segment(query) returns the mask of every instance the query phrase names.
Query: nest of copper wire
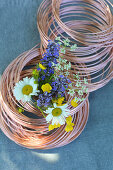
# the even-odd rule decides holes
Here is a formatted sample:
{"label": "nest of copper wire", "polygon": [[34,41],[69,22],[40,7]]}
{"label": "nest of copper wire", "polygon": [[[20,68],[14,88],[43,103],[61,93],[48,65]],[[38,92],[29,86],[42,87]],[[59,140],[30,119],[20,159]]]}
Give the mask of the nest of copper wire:
{"label": "nest of copper wire", "polygon": [[[41,49],[42,51],[47,47],[48,39],[54,40],[58,35],[62,38],[69,38],[72,44],[77,44],[78,48],[73,52],[68,48],[66,48],[66,58],[70,61],[76,63],[75,69],[78,69],[82,75],[86,75],[90,83],[87,86],[90,92],[102,87],[106,84],[112,79],[113,75],[113,16],[111,11],[109,5],[111,5],[108,0],[104,1],[104,0],[59,0],[43,0],[39,8],[37,18],[37,24],[40,35],[41,41]],[[85,67],[81,67],[80,63],[81,64],[85,64]]]}
{"label": "nest of copper wire", "polygon": [[[22,54],[14,60],[12,62],[6,69],[3,74],[1,79],[0,86],[0,127],[7,137],[8,137],[16,143],[25,147],[35,149],[48,149],[58,147],[60,147],[67,144],[71,142],[78,137],[84,128],[86,124],[88,117],[89,112],[88,95],[84,95],[85,99],[84,101],[80,103],[77,107],[73,109],[70,105],[71,113],[73,120],[74,126],[73,131],[67,133],[65,130],[65,125],[51,131],[48,131],[48,125],[45,119],[42,115],[40,111],[35,107],[34,106],[32,102],[27,103],[25,104],[21,102],[17,102],[14,96],[13,95],[12,91],[16,82],[17,82],[26,76],[31,77],[32,69],[36,68],[36,64],[40,61],[41,58],[40,49],[36,47]],[[23,107],[26,113],[19,113],[17,107],[19,106]],[[68,96],[67,95],[68,101],[73,100]]]}

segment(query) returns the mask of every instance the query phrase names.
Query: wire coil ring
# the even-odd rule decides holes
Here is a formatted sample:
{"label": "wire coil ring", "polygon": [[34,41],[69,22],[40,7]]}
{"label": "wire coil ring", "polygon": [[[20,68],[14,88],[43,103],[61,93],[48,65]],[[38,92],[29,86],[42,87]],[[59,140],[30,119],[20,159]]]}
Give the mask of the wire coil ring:
{"label": "wire coil ring", "polygon": [[[84,101],[79,106],[76,111],[72,110],[73,123],[75,123],[75,125],[73,131],[69,132],[65,132],[65,125],[64,125],[59,128],[49,132],[48,129],[48,125],[46,121],[42,116],[39,110],[35,108],[32,104],[33,103],[26,103],[24,106],[24,103],[16,101],[12,93],[12,90],[14,86],[14,84],[24,77],[27,76],[31,76],[31,70],[35,67],[36,63],[40,61],[41,58],[40,49],[36,47],[29,51],[22,54],[13,61],[12,62],[6,69],[3,74],[1,79],[0,90],[1,95],[0,96],[0,126],[2,130],[6,135],[7,136],[16,143],[20,145],[28,148],[37,149],[49,149],[57,147],[60,147],[67,144],[71,142],[80,135],[86,124],[88,117],[89,112],[89,108],[88,95],[86,97]],[[20,106],[19,105],[23,106],[26,111],[37,116],[36,118],[32,118],[17,111],[17,106]]]}
{"label": "wire coil ring", "polygon": [[[68,60],[75,63],[79,63],[77,67],[81,74],[86,75],[91,83],[88,84],[89,92],[93,91],[104,86],[106,84],[112,79],[113,75],[113,16],[110,10],[108,3],[102,0],[96,0],[98,1],[92,0],[93,1],[85,0],[70,0],[72,1],[64,0],[53,0],[47,1],[49,0],[44,0],[40,6],[38,11],[37,18],[37,24],[41,39],[41,49],[42,51],[46,48],[48,39],[54,40],[58,36],[65,38],[69,38],[72,44],[75,43],[78,45],[78,49],[74,52],[70,51],[67,47],[66,55]],[[84,68],[79,65],[81,63],[87,65]]]}

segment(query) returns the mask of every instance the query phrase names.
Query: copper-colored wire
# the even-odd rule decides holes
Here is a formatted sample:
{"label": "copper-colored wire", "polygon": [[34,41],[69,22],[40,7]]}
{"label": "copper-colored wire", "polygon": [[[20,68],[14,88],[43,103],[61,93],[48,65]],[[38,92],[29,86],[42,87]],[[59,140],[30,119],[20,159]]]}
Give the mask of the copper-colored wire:
{"label": "copper-colored wire", "polygon": [[[77,43],[78,47],[75,52],[70,51],[68,47],[66,50],[66,58],[70,61],[76,63],[75,67],[76,71],[78,69],[81,74],[87,76],[90,83],[86,86],[89,88],[89,92],[93,91],[100,88],[106,84],[112,79],[113,75],[113,16],[110,10],[109,5],[110,3],[112,7],[112,5],[108,0],[104,1],[104,0],[65,0],[43,0],[38,10],[37,21],[38,29],[40,34],[41,42],[41,50],[43,51],[46,47],[49,39],[54,40],[57,36],[61,36],[63,38],[69,38],[72,44]],[[81,66],[83,64],[87,65],[85,67]]]}
{"label": "copper-colored wire", "polygon": [[[22,54],[18,57],[7,67],[2,76],[0,84],[0,127],[5,134],[12,140],[18,144],[28,148],[47,149],[58,147],[65,145],[71,142],[80,135],[86,124],[88,118],[89,108],[88,99],[88,95],[85,95],[85,100],[82,102],[74,109],[69,105],[68,106],[69,109],[73,118],[74,127],[73,131],[67,133],[65,130],[65,125],[61,126],[61,127],[49,132],[48,129],[48,125],[45,119],[40,112],[40,111],[33,106],[32,102],[28,103],[25,104],[21,102],[17,102],[13,95],[12,91],[16,82],[17,82],[26,76],[30,77],[31,75],[32,69],[36,67],[35,65],[39,62],[41,58],[40,49],[39,50],[38,45],[34,48],[29,51]],[[25,115],[24,113],[19,113],[17,109],[18,106],[23,106],[25,111],[30,112],[31,116],[32,117],[33,114],[39,117],[34,118],[31,118]],[[73,99],[67,95],[68,102]],[[75,71],[77,70],[73,70],[73,72]]]}

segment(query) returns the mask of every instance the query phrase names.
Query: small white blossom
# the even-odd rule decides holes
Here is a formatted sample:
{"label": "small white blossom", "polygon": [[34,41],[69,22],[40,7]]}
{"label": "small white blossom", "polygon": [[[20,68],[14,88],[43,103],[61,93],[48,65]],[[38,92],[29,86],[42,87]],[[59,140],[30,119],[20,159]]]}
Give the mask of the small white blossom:
{"label": "small white blossom", "polygon": [[57,64],[57,69],[60,70],[61,70],[62,65],[61,67],[60,63]]}
{"label": "small white blossom", "polygon": [[83,102],[85,98],[81,98],[81,99]]}
{"label": "small white blossom", "polygon": [[69,42],[70,44],[70,40],[68,38],[63,41],[63,42],[65,46],[70,46]]}
{"label": "small white blossom", "polygon": [[83,91],[82,90],[78,90],[78,94],[81,95],[83,95]]}
{"label": "small white blossom", "polygon": [[73,89],[69,89],[68,95],[69,93],[72,97],[75,93],[75,90]]}
{"label": "small white blossom", "polygon": [[54,74],[55,81],[57,78],[59,77]]}
{"label": "small white blossom", "polygon": [[65,59],[64,58],[63,63],[66,63],[68,61]]}
{"label": "small white blossom", "polygon": [[84,78],[84,83],[87,84],[88,84],[88,82],[86,78]]}
{"label": "small white blossom", "polygon": [[63,59],[59,57],[58,61],[61,63],[63,62]]}
{"label": "small white blossom", "polygon": [[81,82],[79,81],[77,81],[76,84],[77,87],[80,87],[81,86]]}
{"label": "small white blossom", "polygon": [[70,74],[67,70],[65,73],[66,77],[67,76]]}
{"label": "small white blossom", "polygon": [[59,41],[58,43],[61,47],[62,44],[63,43]]}
{"label": "small white blossom", "polygon": [[65,50],[66,51],[64,47],[60,49],[60,52],[64,54],[65,54]]}
{"label": "small white blossom", "polygon": [[62,72],[64,69],[63,65],[61,68]]}
{"label": "small white blossom", "polygon": [[52,62],[52,66],[56,66],[58,65]]}
{"label": "small white blossom", "polygon": [[74,76],[78,79],[80,79],[79,74],[77,74]]}
{"label": "small white blossom", "polygon": [[65,69],[67,70],[71,68],[71,63],[67,64],[65,64],[64,66],[64,70]]}
{"label": "small white blossom", "polygon": [[70,47],[71,49],[71,51],[75,51],[77,47],[77,45],[75,44]]}
{"label": "small white blossom", "polygon": [[60,41],[61,41],[61,38],[59,36],[55,38],[55,40]]}
{"label": "small white blossom", "polygon": [[82,86],[82,87],[83,92],[86,88],[86,86]]}
{"label": "small white blossom", "polygon": [[71,68],[71,63],[70,61],[68,65],[69,69]]}
{"label": "small white blossom", "polygon": [[82,100],[83,99],[79,98],[79,101],[82,102]]}
{"label": "small white blossom", "polygon": [[86,88],[85,91],[85,93],[88,93],[88,88]]}
{"label": "small white blossom", "polygon": [[72,87],[73,87],[73,84],[71,83],[67,86]]}

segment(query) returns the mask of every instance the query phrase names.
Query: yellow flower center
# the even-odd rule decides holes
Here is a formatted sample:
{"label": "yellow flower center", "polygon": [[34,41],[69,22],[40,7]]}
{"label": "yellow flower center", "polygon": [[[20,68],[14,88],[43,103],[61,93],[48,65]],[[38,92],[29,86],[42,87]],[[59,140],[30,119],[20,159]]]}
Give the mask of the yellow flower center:
{"label": "yellow flower center", "polygon": [[33,92],[33,87],[30,85],[26,85],[22,88],[22,92],[24,95],[28,95]]}
{"label": "yellow flower center", "polygon": [[44,66],[40,63],[39,62],[39,67],[43,70],[44,70],[47,68]]}
{"label": "yellow flower center", "polygon": [[54,108],[52,111],[52,115],[56,117],[60,116],[62,114],[62,110],[59,108]]}
{"label": "yellow flower center", "polygon": [[50,93],[52,88],[49,83],[47,83],[43,85],[42,84],[41,88],[43,91],[43,92],[47,91],[46,92]]}
{"label": "yellow flower center", "polygon": [[74,107],[77,107],[78,105],[77,101],[74,99],[71,101],[71,105]]}

